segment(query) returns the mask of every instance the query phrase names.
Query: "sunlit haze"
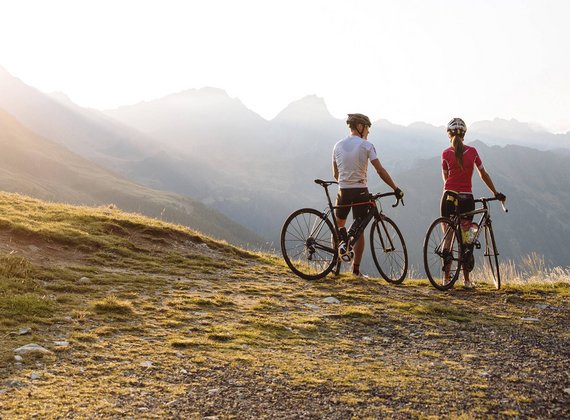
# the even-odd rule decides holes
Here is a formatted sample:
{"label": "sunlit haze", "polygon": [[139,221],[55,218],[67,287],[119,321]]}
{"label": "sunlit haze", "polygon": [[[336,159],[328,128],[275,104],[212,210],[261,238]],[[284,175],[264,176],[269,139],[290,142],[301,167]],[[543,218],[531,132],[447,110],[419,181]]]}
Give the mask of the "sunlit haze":
{"label": "sunlit haze", "polygon": [[324,99],[332,115],[340,119],[348,112],[368,113],[373,120],[382,118],[405,126],[418,120],[441,126],[454,116],[461,116],[468,122],[497,118],[514,119],[539,125],[552,132],[570,132],[570,57],[568,53],[570,0],[450,0],[352,1],[330,0],[216,0],[200,1],[148,0],[0,1],[0,65],[26,83],[46,92],[61,91],[81,106],[108,109],[154,99],[183,90],[210,86],[222,89],[268,120],[293,101],[314,93]]}

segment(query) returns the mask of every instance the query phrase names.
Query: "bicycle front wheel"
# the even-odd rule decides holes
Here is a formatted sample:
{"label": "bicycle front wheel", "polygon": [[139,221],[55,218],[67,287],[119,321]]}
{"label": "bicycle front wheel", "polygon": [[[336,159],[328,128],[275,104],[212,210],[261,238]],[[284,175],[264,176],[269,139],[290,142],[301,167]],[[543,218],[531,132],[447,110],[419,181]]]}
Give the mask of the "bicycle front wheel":
{"label": "bicycle front wheel", "polygon": [[496,289],[500,289],[501,285],[501,281],[499,268],[498,257],[498,253],[493,232],[491,226],[485,225],[485,258],[492,275],[492,279]]}
{"label": "bicycle front wheel", "polygon": [[281,234],[281,250],[285,261],[291,270],[300,277],[307,280],[314,280],[326,276],[333,268],[337,261],[337,255],[338,241],[336,232],[330,220],[321,212],[314,209],[305,208],[296,211],[289,216],[283,226]]}
{"label": "bicycle front wheel", "polygon": [[445,217],[442,217],[435,220],[431,225],[427,231],[423,247],[424,265],[427,277],[432,285],[439,290],[447,290],[452,288],[460,273],[461,265],[462,246],[461,237],[458,229],[450,219]]}
{"label": "bicycle front wheel", "polygon": [[402,235],[395,222],[384,216],[382,216],[373,222],[370,232],[370,241],[371,251],[375,265],[383,278],[388,282],[397,284],[402,283],[406,276],[408,265],[408,258],[406,246]]}

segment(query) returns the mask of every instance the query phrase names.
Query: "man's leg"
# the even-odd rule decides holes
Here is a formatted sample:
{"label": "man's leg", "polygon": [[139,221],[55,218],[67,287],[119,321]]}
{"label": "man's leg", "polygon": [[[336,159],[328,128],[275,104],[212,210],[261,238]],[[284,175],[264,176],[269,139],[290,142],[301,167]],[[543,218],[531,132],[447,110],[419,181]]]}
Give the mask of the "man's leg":
{"label": "man's leg", "polygon": [[353,248],[355,254],[353,262],[353,273],[356,274],[360,274],[360,270],[359,269],[363,254],[365,246],[365,243],[364,234],[361,234],[359,238]]}

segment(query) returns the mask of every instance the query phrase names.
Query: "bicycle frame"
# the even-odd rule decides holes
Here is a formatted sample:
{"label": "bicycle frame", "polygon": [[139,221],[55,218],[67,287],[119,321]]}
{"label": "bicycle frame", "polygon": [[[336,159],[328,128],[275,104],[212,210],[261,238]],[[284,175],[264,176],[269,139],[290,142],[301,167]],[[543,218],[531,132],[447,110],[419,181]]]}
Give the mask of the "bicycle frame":
{"label": "bicycle frame", "polygon": [[[456,208],[455,214],[450,217],[455,227],[454,230],[456,235],[461,232],[461,219],[468,218],[472,218],[478,215],[482,216],[477,224],[477,232],[471,243],[467,244],[460,240],[461,246],[461,251],[458,257],[459,261],[463,263],[466,252],[473,249],[473,247],[480,249],[481,245],[479,238],[483,229],[485,229],[485,244],[484,257],[488,257],[493,256],[497,257],[499,253],[494,240],[491,239],[493,235],[492,228],[492,221],[488,202],[496,200],[496,198],[480,198],[473,201],[476,203],[481,203],[483,207],[469,212],[459,213],[458,208]],[[505,212],[508,212],[503,203],[501,201],[501,206]],[[449,194],[457,199],[457,195],[451,192],[447,192]]]}
{"label": "bicycle frame", "polygon": [[[376,201],[381,198],[393,195],[393,193],[375,194],[371,196],[370,201],[344,206],[334,206],[327,187],[333,184],[330,182],[326,182],[318,180],[315,180],[316,183],[324,187],[327,199],[328,209],[323,210],[323,219],[327,218],[331,215],[332,222],[338,236],[339,228],[336,215],[334,210],[344,207],[351,207],[355,205],[367,205],[371,207],[369,214],[362,220],[358,220],[356,219],[354,223],[359,222],[357,233],[353,238],[353,242],[356,242],[363,233],[370,222],[373,219],[380,221],[387,238],[391,241],[388,248],[384,242],[384,235],[379,235],[383,249],[386,251],[390,251],[395,249],[392,239],[388,234],[388,231],[383,221],[383,215],[381,205],[379,210]],[[320,247],[320,249],[331,251],[328,248]],[[394,207],[398,205],[398,201],[392,206]]]}

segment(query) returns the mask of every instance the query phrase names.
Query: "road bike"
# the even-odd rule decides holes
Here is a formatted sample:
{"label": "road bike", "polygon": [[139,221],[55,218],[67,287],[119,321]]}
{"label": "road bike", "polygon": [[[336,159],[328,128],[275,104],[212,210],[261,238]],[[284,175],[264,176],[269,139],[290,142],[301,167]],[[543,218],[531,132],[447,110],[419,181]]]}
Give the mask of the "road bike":
{"label": "road bike", "polygon": [[285,221],[281,233],[281,249],[285,262],[294,273],[304,279],[311,280],[323,278],[333,270],[338,275],[343,261],[350,262],[354,255],[352,248],[363,233],[370,222],[372,222],[370,233],[370,247],[374,262],[381,276],[390,283],[401,283],[406,276],[408,267],[408,256],[404,239],[396,223],[383,214],[379,199],[390,196],[396,197],[395,207],[402,201],[394,192],[371,194],[368,201],[348,206],[363,205],[368,207],[365,217],[355,220],[348,231],[339,228],[334,210],[344,206],[333,206],[328,187],[339,182],[318,180],[313,181],[323,187],[327,198],[328,207],[322,211],[310,208],[302,208],[292,213]]}
{"label": "road bike", "polygon": [[[483,230],[485,239],[484,252],[484,258],[492,275],[493,283],[498,290],[501,286],[501,280],[498,259],[499,254],[494,236],[490,211],[489,202],[498,201],[496,197],[474,199],[475,203],[482,206],[472,211],[461,213],[457,210],[451,217],[439,217],[431,225],[427,231],[423,247],[424,265],[427,277],[433,286],[440,290],[447,290],[453,287],[458,278],[462,268],[470,272],[475,266],[474,249],[481,249],[479,238]],[[478,223],[472,222],[472,218],[477,215],[482,215]],[[454,197],[457,201],[458,195],[452,192],[447,192],[449,196]],[[500,201],[503,211],[508,212],[503,202]]]}

